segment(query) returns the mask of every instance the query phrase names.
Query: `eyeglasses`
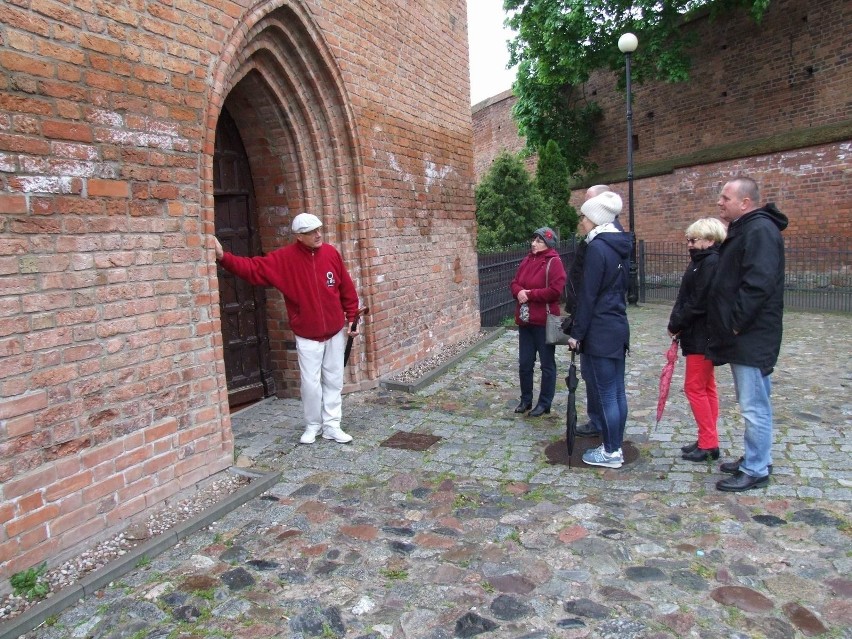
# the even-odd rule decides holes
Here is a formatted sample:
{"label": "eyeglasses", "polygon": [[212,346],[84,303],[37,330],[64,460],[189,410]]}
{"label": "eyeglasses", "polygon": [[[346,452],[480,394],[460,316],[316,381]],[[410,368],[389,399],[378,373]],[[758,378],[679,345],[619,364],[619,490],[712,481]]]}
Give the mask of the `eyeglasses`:
{"label": "eyeglasses", "polygon": [[687,238],[687,244],[694,244],[703,239],[704,238]]}

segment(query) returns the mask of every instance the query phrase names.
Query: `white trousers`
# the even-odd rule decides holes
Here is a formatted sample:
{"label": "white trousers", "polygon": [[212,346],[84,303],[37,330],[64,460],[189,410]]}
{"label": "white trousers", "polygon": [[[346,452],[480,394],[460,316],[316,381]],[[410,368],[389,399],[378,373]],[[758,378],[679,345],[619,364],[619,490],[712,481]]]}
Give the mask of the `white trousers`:
{"label": "white trousers", "polygon": [[332,428],[340,426],[342,411],[343,361],[347,332],[343,329],[328,341],[321,342],[295,336],[301,379],[301,397],[307,427],[317,432],[324,427]]}

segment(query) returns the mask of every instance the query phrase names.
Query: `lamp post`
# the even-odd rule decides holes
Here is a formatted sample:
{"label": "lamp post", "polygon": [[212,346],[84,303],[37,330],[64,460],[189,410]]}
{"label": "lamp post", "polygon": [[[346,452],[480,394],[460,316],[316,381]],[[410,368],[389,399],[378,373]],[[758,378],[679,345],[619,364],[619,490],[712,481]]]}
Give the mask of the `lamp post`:
{"label": "lamp post", "polygon": [[627,132],[627,168],[629,225],[632,239],[627,300],[631,304],[636,304],[639,299],[639,290],[637,252],[637,243],[634,219],[633,174],[632,96],[631,89],[631,56],[638,46],[638,39],[633,33],[625,33],[618,39],[618,48],[625,55],[626,75]]}

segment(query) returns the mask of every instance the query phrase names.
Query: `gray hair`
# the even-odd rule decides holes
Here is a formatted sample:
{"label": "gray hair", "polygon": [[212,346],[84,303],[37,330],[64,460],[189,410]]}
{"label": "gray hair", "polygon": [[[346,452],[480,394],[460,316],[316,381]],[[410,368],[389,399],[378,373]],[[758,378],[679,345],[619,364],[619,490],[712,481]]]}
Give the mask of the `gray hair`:
{"label": "gray hair", "polygon": [[590,186],[586,191],[585,198],[587,200],[600,194],[606,192],[611,191],[611,188],[607,185],[601,184]]}

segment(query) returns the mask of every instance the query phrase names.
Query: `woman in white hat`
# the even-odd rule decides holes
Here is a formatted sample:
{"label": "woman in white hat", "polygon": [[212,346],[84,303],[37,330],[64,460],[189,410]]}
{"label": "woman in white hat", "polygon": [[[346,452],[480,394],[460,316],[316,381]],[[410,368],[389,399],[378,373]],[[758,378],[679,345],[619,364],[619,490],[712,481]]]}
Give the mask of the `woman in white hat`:
{"label": "woman in white hat", "polygon": [[582,457],[587,464],[618,469],[624,463],[622,444],[627,415],[627,405],[625,387],[625,360],[629,344],[629,328],[626,311],[626,301],[631,243],[630,235],[620,230],[613,223],[623,207],[621,199],[615,192],[607,191],[587,200],[581,208],[580,226],[588,244],[585,253],[582,282],[577,302],[577,308],[570,334],[569,347],[581,353],[581,372],[587,387],[587,400],[593,403],[594,412],[600,416],[602,444],[597,448],[587,450]]}

